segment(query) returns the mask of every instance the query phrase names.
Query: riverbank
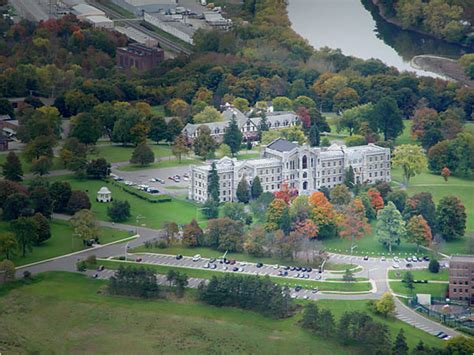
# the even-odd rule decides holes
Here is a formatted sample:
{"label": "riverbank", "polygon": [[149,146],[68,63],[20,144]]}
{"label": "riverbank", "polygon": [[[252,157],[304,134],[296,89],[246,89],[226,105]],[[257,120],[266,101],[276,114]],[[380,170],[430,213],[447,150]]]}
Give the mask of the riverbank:
{"label": "riverbank", "polygon": [[430,71],[447,77],[451,79],[459,82],[471,88],[474,88],[474,80],[469,80],[465,73],[464,68],[460,65],[458,61],[451,59],[437,56],[429,55],[420,55],[413,57],[410,63],[415,69]]}
{"label": "riverbank", "polygon": [[393,17],[388,17],[386,14],[386,10],[380,2],[380,0],[370,0],[371,2],[378,10],[379,15],[387,22],[398,27],[403,30],[410,31],[426,36],[448,43],[460,46],[468,50],[472,48],[460,42],[456,41],[452,41],[436,36],[429,32],[424,31],[412,26],[405,28],[400,21]]}

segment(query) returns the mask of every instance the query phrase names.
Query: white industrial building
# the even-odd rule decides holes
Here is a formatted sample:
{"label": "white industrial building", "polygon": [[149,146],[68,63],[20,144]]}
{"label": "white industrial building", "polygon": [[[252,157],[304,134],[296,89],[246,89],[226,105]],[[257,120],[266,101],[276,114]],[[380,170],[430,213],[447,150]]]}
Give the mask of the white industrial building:
{"label": "white industrial building", "polygon": [[112,20],[104,16],[87,16],[84,21],[91,23],[94,27],[99,28],[112,29],[114,28],[114,24]]}
{"label": "white industrial building", "polygon": [[129,38],[136,42],[144,45],[151,48],[159,46],[158,45],[158,40],[149,36],[142,32],[132,27],[126,26],[116,26],[115,29],[116,31],[121,33],[125,35]]}
{"label": "white industrial building", "polygon": [[[144,21],[149,23],[170,34],[180,39],[189,44],[193,44],[193,36],[197,29],[187,24],[182,22],[178,19],[172,16],[157,13],[151,14],[144,12]],[[182,19],[182,16],[178,17]]]}
{"label": "white industrial building", "polygon": [[[362,146],[350,147],[335,145],[326,148],[303,146],[281,139],[277,139],[263,149],[261,158],[240,161],[226,157],[216,161],[216,168],[219,178],[219,194],[221,202],[236,201],[236,193],[239,182],[244,178],[251,185],[254,178],[258,175],[264,192],[274,192],[279,191],[283,182],[288,183],[289,187],[298,190],[299,194],[308,195],[324,187],[331,188],[344,182],[346,168],[352,167],[354,174],[354,182],[358,184],[367,183],[372,184],[378,181],[391,182],[390,149],[370,144]],[[212,164],[198,166],[190,165],[190,184],[188,192],[188,199],[204,203],[208,198],[208,179]]]}
{"label": "white industrial building", "polygon": [[177,5],[177,0],[111,0],[112,2],[121,7],[136,15],[137,16],[141,16],[143,12],[153,13],[158,12],[164,12],[175,9]]}
{"label": "white industrial building", "polygon": [[85,4],[79,4],[72,7],[72,9],[73,14],[75,14],[78,19],[82,20],[86,20],[87,17],[92,16],[105,16],[105,12],[102,11],[92,6]]}

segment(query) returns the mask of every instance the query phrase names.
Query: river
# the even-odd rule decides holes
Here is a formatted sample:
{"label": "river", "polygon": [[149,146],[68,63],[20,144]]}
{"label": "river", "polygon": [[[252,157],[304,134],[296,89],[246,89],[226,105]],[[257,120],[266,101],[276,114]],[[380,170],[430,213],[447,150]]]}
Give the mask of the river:
{"label": "river", "polygon": [[377,12],[375,6],[368,0],[289,0],[288,10],[289,18],[295,31],[308,40],[311,45],[316,48],[326,47],[342,49],[343,54],[365,59],[378,58],[388,65],[395,67],[401,71],[412,71],[420,75],[439,76],[433,73],[421,70],[417,70],[411,67],[410,61],[414,56],[422,54],[431,54],[453,58],[457,58],[464,53],[461,47],[454,45],[409,31],[405,31],[383,20]]}

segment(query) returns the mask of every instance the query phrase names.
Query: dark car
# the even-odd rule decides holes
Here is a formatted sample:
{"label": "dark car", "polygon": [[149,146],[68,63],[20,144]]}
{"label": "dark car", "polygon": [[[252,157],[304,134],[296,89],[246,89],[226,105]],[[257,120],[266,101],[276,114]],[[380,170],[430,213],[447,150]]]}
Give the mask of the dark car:
{"label": "dark car", "polygon": [[209,261],[211,263],[213,263],[217,260],[215,258],[211,258]]}
{"label": "dark car", "polygon": [[294,271],[297,269],[293,266],[291,266],[290,269],[290,271]]}
{"label": "dark car", "polygon": [[298,285],[295,287],[295,291],[298,292],[302,289],[302,286]]}
{"label": "dark car", "polygon": [[295,270],[298,271],[302,271],[302,268],[300,267],[296,267]]}
{"label": "dark car", "polygon": [[236,260],[231,260],[228,262],[232,265],[236,264]]}
{"label": "dark car", "polygon": [[259,268],[263,267],[263,263],[260,263],[260,262],[256,264],[256,267]]}
{"label": "dark car", "polygon": [[142,260],[143,259],[139,257],[134,260],[137,262],[141,262]]}
{"label": "dark car", "polygon": [[411,268],[414,266],[410,263],[407,263],[406,266],[407,268]]}
{"label": "dark car", "polygon": [[367,261],[369,258],[367,255],[365,256],[364,256],[363,260]]}
{"label": "dark car", "polygon": [[302,267],[301,270],[302,272],[306,272],[307,270],[307,268],[306,267]]}
{"label": "dark car", "polygon": [[232,270],[233,271],[235,272],[239,270],[238,267],[233,267]]}
{"label": "dark car", "polygon": [[423,259],[423,260],[428,262],[429,260],[430,262],[430,258],[428,256],[424,256]]}
{"label": "dark car", "polygon": [[184,257],[180,254],[176,255],[176,260],[180,260]]}
{"label": "dark car", "polygon": [[284,271],[285,270],[289,270],[291,268],[288,266],[283,266]]}
{"label": "dark car", "polygon": [[306,270],[308,272],[312,272],[312,268],[311,267],[307,267]]}

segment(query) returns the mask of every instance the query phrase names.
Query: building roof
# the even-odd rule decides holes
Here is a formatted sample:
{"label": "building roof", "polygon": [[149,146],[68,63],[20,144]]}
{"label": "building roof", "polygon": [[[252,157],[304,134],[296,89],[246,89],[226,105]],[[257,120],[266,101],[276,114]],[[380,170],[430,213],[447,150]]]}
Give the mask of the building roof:
{"label": "building roof", "polygon": [[106,13],[94,7],[87,4],[79,4],[72,7],[72,8],[75,13],[80,16],[91,16],[96,15],[100,16],[100,15],[104,16],[105,14]]}
{"label": "building roof", "polygon": [[228,107],[223,113],[222,111],[222,115],[225,121],[231,121],[234,116],[235,116],[236,121],[240,123],[242,121],[247,121],[248,119],[248,117],[244,115],[241,111],[236,108],[232,107]]}
{"label": "building roof", "polygon": [[113,21],[105,16],[97,15],[92,15],[94,16],[89,16],[85,19],[88,21],[94,24],[112,23],[113,25]]}
{"label": "building roof", "polygon": [[156,39],[149,36],[134,28],[127,26],[117,26],[116,25],[115,30],[123,34],[124,34],[129,38],[137,42],[145,45],[149,47],[155,47],[158,45],[158,41]]}
{"label": "building roof", "polygon": [[111,194],[111,192],[108,188],[104,186],[103,188],[102,186],[98,192],[98,194]]}
{"label": "building roof", "polygon": [[459,262],[469,262],[474,263],[474,255],[453,255],[450,261]]}
{"label": "building roof", "polygon": [[283,152],[288,152],[298,147],[298,144],[279,138],[268,145],[267,148],[278,151]]}
{"label": "building roof", "polygon": [[176,0],[126,0],[127,3],[134,6],[141,6],[160,5],[176,5]]}

